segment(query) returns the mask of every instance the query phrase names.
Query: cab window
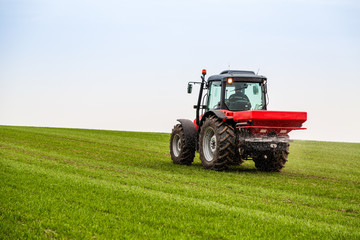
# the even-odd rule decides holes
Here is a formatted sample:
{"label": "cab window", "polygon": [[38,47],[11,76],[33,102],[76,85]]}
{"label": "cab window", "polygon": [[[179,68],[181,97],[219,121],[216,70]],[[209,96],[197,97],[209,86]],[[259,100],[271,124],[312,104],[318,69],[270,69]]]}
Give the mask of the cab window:
{"label": "cab window", "polygon": [[221,81],[213,81],[209,83],[208,97],[208,101],[207,108],[208,110],[219,109],[220,109],[221,93]]}

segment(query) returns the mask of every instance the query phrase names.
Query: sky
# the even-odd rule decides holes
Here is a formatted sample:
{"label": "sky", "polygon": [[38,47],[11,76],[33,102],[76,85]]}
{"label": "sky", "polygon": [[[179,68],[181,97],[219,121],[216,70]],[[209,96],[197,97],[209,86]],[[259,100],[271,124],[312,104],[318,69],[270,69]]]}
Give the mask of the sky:
{"label": "sky", "polygon": [[0,0],[0,125],[58,127],[157,132],[170,132],[178,118],[195,119],[193,106],[197,101],[199,87],[195,86],[191,95],[187,94],[187,82],[200,80],[201,71],[204,67],[210,76],[227,69],[248,70],[254,71],[268,78],[269,110],[304,111],[308,112],[308,119],[304,126],[308,130],[291,132],[290,137],[294,139],[348,142],[360,142],[360,2],[348,0],[186,0],[179,1],[169,0],[93,1],[75,0]]}

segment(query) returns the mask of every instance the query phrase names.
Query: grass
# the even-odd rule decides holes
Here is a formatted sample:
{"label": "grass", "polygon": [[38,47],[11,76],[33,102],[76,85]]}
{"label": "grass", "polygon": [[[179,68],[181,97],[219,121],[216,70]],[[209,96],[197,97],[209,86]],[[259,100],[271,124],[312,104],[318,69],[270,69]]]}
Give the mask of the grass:
{"label": "grass", "polygon": [[305,141],[296,141],[291,144],[289,161],[281,173],[265,173],[256,171],[254,163],[249,161],[225,172],[216,172],[203,169],[197,156],[192,166],[181,166],[172,164],[169,153],[169,134],[69,129],[0,126],[0,239],[164,239],[360,239],[360,144]]}

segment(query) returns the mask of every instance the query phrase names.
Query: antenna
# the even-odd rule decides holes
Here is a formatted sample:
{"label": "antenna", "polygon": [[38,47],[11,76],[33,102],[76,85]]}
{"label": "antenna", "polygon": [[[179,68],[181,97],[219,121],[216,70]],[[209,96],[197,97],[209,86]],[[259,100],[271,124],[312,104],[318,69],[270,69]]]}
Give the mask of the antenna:
{"label": "antenna", "polygon": [[230,70],[231,63],[229,63],[228,66],[228,70]]}
{"label": "antenna", "polygon": [[258,68],[258,70],[256,74],[257,76],[260,70],[260,68]]}

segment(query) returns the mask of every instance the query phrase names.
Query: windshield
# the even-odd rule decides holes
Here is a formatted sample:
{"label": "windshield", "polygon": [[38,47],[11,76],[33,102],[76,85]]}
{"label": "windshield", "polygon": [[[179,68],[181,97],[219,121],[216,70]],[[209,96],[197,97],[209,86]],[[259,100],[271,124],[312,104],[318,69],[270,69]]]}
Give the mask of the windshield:
{"label": "windshield", "polygon": [[263,91],[263,87],[261,83],[235,82],[231,84],[226,83],[225,98],[225,103],[229,110],[233,111],[256,110],[261,110],[265,109],[265,101]]}

